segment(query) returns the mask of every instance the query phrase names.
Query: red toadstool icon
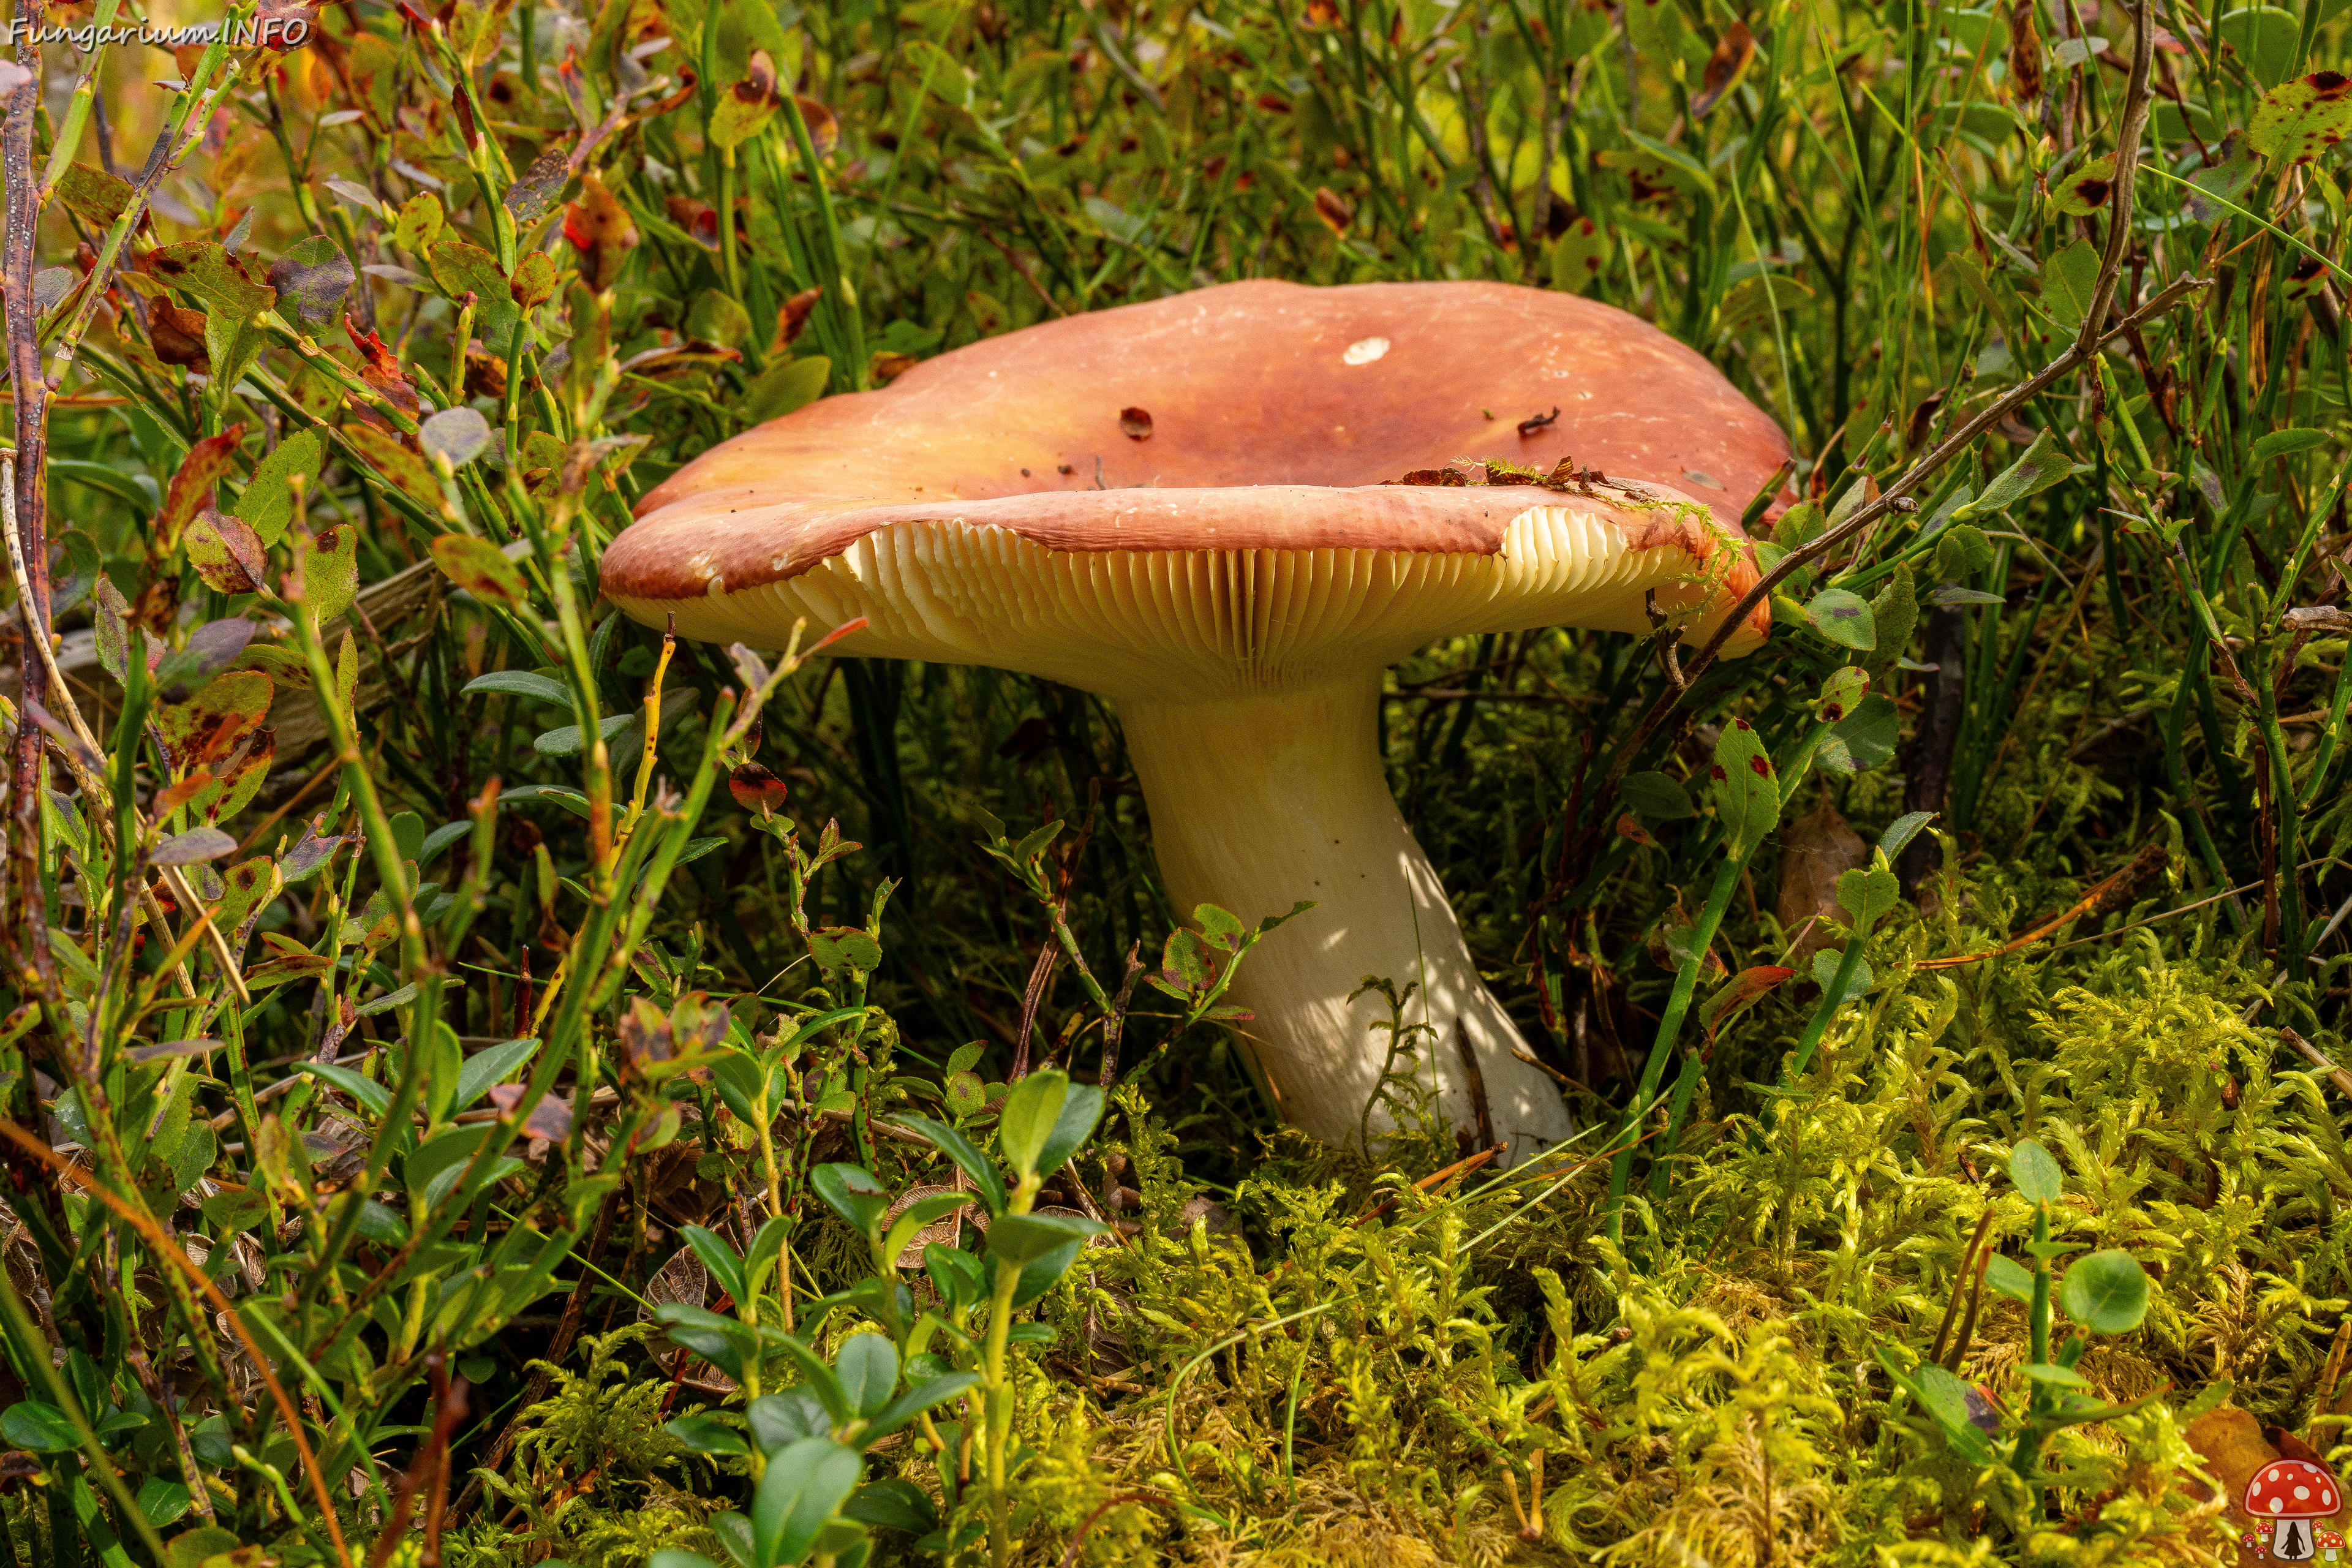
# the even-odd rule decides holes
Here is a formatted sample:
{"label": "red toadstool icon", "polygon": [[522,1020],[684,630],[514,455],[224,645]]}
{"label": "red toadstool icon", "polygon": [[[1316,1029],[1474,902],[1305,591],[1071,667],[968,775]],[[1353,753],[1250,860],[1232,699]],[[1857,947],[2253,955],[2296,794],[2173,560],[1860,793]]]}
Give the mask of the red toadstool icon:
{"label": "red toadstool icon", "polygon": [[2336,1562],[2345,1544],[2345,1537],[2337,1531],[2324,1529],[2317,1531],[2317,1544],[2323,1554],[2324,1562]]}
{"label": "red toadstool icon", "polygon": [[2315,1532],[2309,1521],[2332,1516],[2340,1505],[2339,1490],[2334,1476],[2322,1465],[2298,1458],[2279,1458],[2261,1468],[2249,1482],[2241,1505],[2246,1514],[2257,1521],[2272,1523],[2271,1553],[2283,1562],[2308,1562],[2318,1556]]}

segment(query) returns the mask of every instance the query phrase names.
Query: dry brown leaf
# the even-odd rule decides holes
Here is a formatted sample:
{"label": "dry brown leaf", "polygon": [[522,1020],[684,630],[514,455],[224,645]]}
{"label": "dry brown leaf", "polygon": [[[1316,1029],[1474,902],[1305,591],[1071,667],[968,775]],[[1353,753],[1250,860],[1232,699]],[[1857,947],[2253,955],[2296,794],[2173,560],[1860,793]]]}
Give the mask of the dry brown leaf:
{"label": "dry brown leaf", "polygon": [[1840,917],[1835,889],[1840,874],[1867,865],[1868,847],[1825,797],[1813,811],[1788,826],[1781,833],[1782,852],[1775,911],[1784,931],[1798,939],[1783,963],[1803,973],[1812,956],[1833,939],[1829,922]]}

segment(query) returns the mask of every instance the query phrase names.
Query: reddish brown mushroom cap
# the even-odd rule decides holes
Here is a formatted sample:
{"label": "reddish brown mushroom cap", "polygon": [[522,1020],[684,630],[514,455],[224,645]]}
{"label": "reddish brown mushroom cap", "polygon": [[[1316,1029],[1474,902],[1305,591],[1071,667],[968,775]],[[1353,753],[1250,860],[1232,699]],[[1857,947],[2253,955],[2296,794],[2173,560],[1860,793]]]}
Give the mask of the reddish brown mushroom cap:
{"label": "reddish brown mushroom cap", "polygon": [[[604,593],[644,619],[675,613],[688,636],[775,637],[809,602],[756,591],[795,579],[878,532],[917,542],[1003,530],[1048,556],[1073,553],[1377,552],[1403,556],[1496,556],[1536,508],[1607,521],[1617,535],[1584,569],[1614,595],[1560,619],[1609,629],[1643,630],[1649,590],[1666,606],[1725,605],[1755,581],[1734,518],[1788,455],[1780,432],[1701,357],[1625,313],[1568,295],[1489,283],[1380,284],[1326,289],[1250,281],[1047,323],[937,357],[878,393],[828,398],[712,449],[652,492],[603,560]],[[1549,470],[1564,458],[1642,487],[1581,497],[1518,486],[1391,486],[1402,473],[1465,458]],[[877,631],[841,651],[925,656],[925,647]],[[1732,648],[1752,647],[1768,626],[1760,606]],[[985,662],[985,650],[957,646],[929,654]],[[1432,624],[1422,635],[1482,628]]]}

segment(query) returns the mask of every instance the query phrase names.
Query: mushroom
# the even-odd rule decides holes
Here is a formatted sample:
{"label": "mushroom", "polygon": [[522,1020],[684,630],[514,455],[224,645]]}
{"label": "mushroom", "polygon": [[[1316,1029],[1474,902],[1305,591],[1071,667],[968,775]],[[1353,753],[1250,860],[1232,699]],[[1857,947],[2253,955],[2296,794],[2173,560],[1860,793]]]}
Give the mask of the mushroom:
{"label": "mushroom", "polygon": [[2271,1524],[2270,1551],[2279,1561],[2307,1562],[2318,1556],[2311,1521],[2330,1517],[2337,1511],[2340,1501],[2334,1475],[2322,1465],[2303,1458],[2283,1458],[2263,1466],[2249,1480],[2241,1507],[2255,1521]]}
{"label": "mushroom", "polygon": [[[800,616],[820,628],[866,617],[835,652],[1018,669],[1111,699],[1142,787],[1165,888],[1180,910],[1212,901],[1249,920],[1311,900],[1317,907],[1248,955],[1229,994],[1255,1016],[1241,1028],[1254,1068],[1286,1119],[1330,1142],[1353,1138],[1382,1074],[1384,1004],[1354,994],[1369,975],[1415,986],[1406,1021],[1433,1026],[1418,1070],[1454,1127],[1489,1125],[1515,1159],[1574,1131],[1561,1098],[1481,978],[1439,879],[1397,811],[1382,771],[1380,708],[1383,668],[1435,637],[1563,626],[1643,634],[1666,616],[1706,636],[1756,578],[1736,510],[1774,479],[1788,448],[1777,427],[1701,357],[1625,313],[1564,294],[1486,283],[1381,284],[1322,289],[1259,280],[1053,321],[938,356],[877,393],[828,398],[715,447],[652,491],[602,559],[603,593],[633,617],[701,638],[776,645]],[[1725,649],[1748,652],[1769,629],[1761,605]]]}

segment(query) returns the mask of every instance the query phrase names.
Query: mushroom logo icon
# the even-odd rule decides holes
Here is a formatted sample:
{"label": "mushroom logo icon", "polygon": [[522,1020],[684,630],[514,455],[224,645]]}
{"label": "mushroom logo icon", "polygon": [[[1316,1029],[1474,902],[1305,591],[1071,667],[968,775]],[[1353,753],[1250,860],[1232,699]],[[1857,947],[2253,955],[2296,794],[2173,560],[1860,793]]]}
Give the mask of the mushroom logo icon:
{"label": "mushroom logo icon", "polygon": [[2331,1563],[2338,1561],[2345,1543],[2345,1537],[2335,1530],[2322,1529],[2317,1533],[2317,1544],[2324,1561]]}
{"label": "mushroom logo icon", "polygon": [[2317,1463],[2297,1458],[2279,1458],[2265,1465],[2250,1479],[2241,1506],[2254,1521],[2272,1524],[2269,1544],[2271,1553],[2281,1562],[2309,1562],[2318,1558],[2318,1545],[2312,1521],[2335,1515],[2340,1505],[2340,1489],[2332,1473]]}

